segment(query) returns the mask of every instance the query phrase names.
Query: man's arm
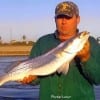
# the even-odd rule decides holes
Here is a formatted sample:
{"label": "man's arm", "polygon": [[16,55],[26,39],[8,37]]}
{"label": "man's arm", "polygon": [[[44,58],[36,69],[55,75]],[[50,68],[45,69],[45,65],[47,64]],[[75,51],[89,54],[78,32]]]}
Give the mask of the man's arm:
{"label": "man's arm", "polygon": [[[82,68],[84,74],[92,83],[96,84],[100,84],[100,45],[96,40],[95,38],[91,37],[89,38],[90,46],[86,46],[90,48],[89,50],[87,48],[87,51],[86,49],[87,53],[85,52],[88,59],[86,60],[81,61],[81,62]],[[83,54],[83,59],[85,57]],[[81,60],[81,56],[82,57],[81,55],[80,60]],[[89,54],[88,52],[89,51]]]}
{"label": "man's arm", "polygon": [[86,62],[90,57],[90,44],[89,39],[85,44],[83,48],[79,53],[78,51],[77,58],[78,56],[81,61],[82,62]]}

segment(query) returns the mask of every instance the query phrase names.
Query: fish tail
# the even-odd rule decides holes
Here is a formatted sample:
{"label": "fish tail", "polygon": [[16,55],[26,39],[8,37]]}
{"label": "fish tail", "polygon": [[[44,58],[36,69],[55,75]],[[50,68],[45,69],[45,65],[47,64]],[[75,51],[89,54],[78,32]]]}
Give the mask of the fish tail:
{"label": "fish tail", "polygon": [[1,86],[5,83],[7,82],[6,78],[3,74],[3,76],[0,76],[0,86]]}
{"label": "fish tail", "polygon": [[4,77],[0,76],[0,86],[3,85],[3,78]]}

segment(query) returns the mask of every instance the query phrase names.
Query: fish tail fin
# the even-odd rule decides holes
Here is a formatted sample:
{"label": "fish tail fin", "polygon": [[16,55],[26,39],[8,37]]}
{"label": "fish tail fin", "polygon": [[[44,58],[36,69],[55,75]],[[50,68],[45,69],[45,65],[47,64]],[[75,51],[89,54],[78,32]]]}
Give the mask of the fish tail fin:
{"label": "fish tail fin", "polygon": [[3,83],[3,76],[0,76],[0,87]]}
{"label": "fish tail fin", "polygon": [[66,63],[62,65],[57,71],[59,73],[63,72],[61,73],[66,74],[67,74],[69,67],[69,63]]}
{"label": "fish tail fin", "polygon": [[5,75],[1,75],[3,76],[0,76],[0,86],[2,86],[5,82],[6,84],[6,79]]}

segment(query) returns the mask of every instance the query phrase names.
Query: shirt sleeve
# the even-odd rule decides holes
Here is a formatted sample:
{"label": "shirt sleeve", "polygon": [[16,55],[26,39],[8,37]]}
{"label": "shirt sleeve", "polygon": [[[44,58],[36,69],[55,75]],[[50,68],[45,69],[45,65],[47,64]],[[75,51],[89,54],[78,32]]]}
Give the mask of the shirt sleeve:
{"label": "shirt sleeve", "polygon": [[90,57],[88,61],[83,63],[80,64],[82,64],[82,68],[83,72],[88,79],[94,84],[96,85],[100,84],[100,45],[96,40],[95,38],[91,37],[89,39],[91,48],[90,46]]}

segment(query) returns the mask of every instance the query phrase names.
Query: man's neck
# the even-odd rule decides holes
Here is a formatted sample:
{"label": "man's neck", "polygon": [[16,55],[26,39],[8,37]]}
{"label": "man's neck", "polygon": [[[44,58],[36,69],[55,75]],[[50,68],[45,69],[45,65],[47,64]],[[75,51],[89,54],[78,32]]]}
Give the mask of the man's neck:
{"label": "man's neck", "polygon": [[62,41],[68,40],[74,36],[76,35],[66,35],[68,34],[64,35],[66,34],[62,35],[64,34],[60,34],[59,33],[58,38]]}
{"label": "man's neck", "polygon": [[78,30],[72,34],[68,35],[68,34],[56,33],[58,34],[58,38],[62,41],[64,41],[68,40],[73,37],[77,35],[78,31]]}
{"label": "man's neck", "polygon": [[62,42],[70,39],[77,35],[76,31],[75,33],[71,34],[72,35],[64,34],[59,34],[58,37]]}

